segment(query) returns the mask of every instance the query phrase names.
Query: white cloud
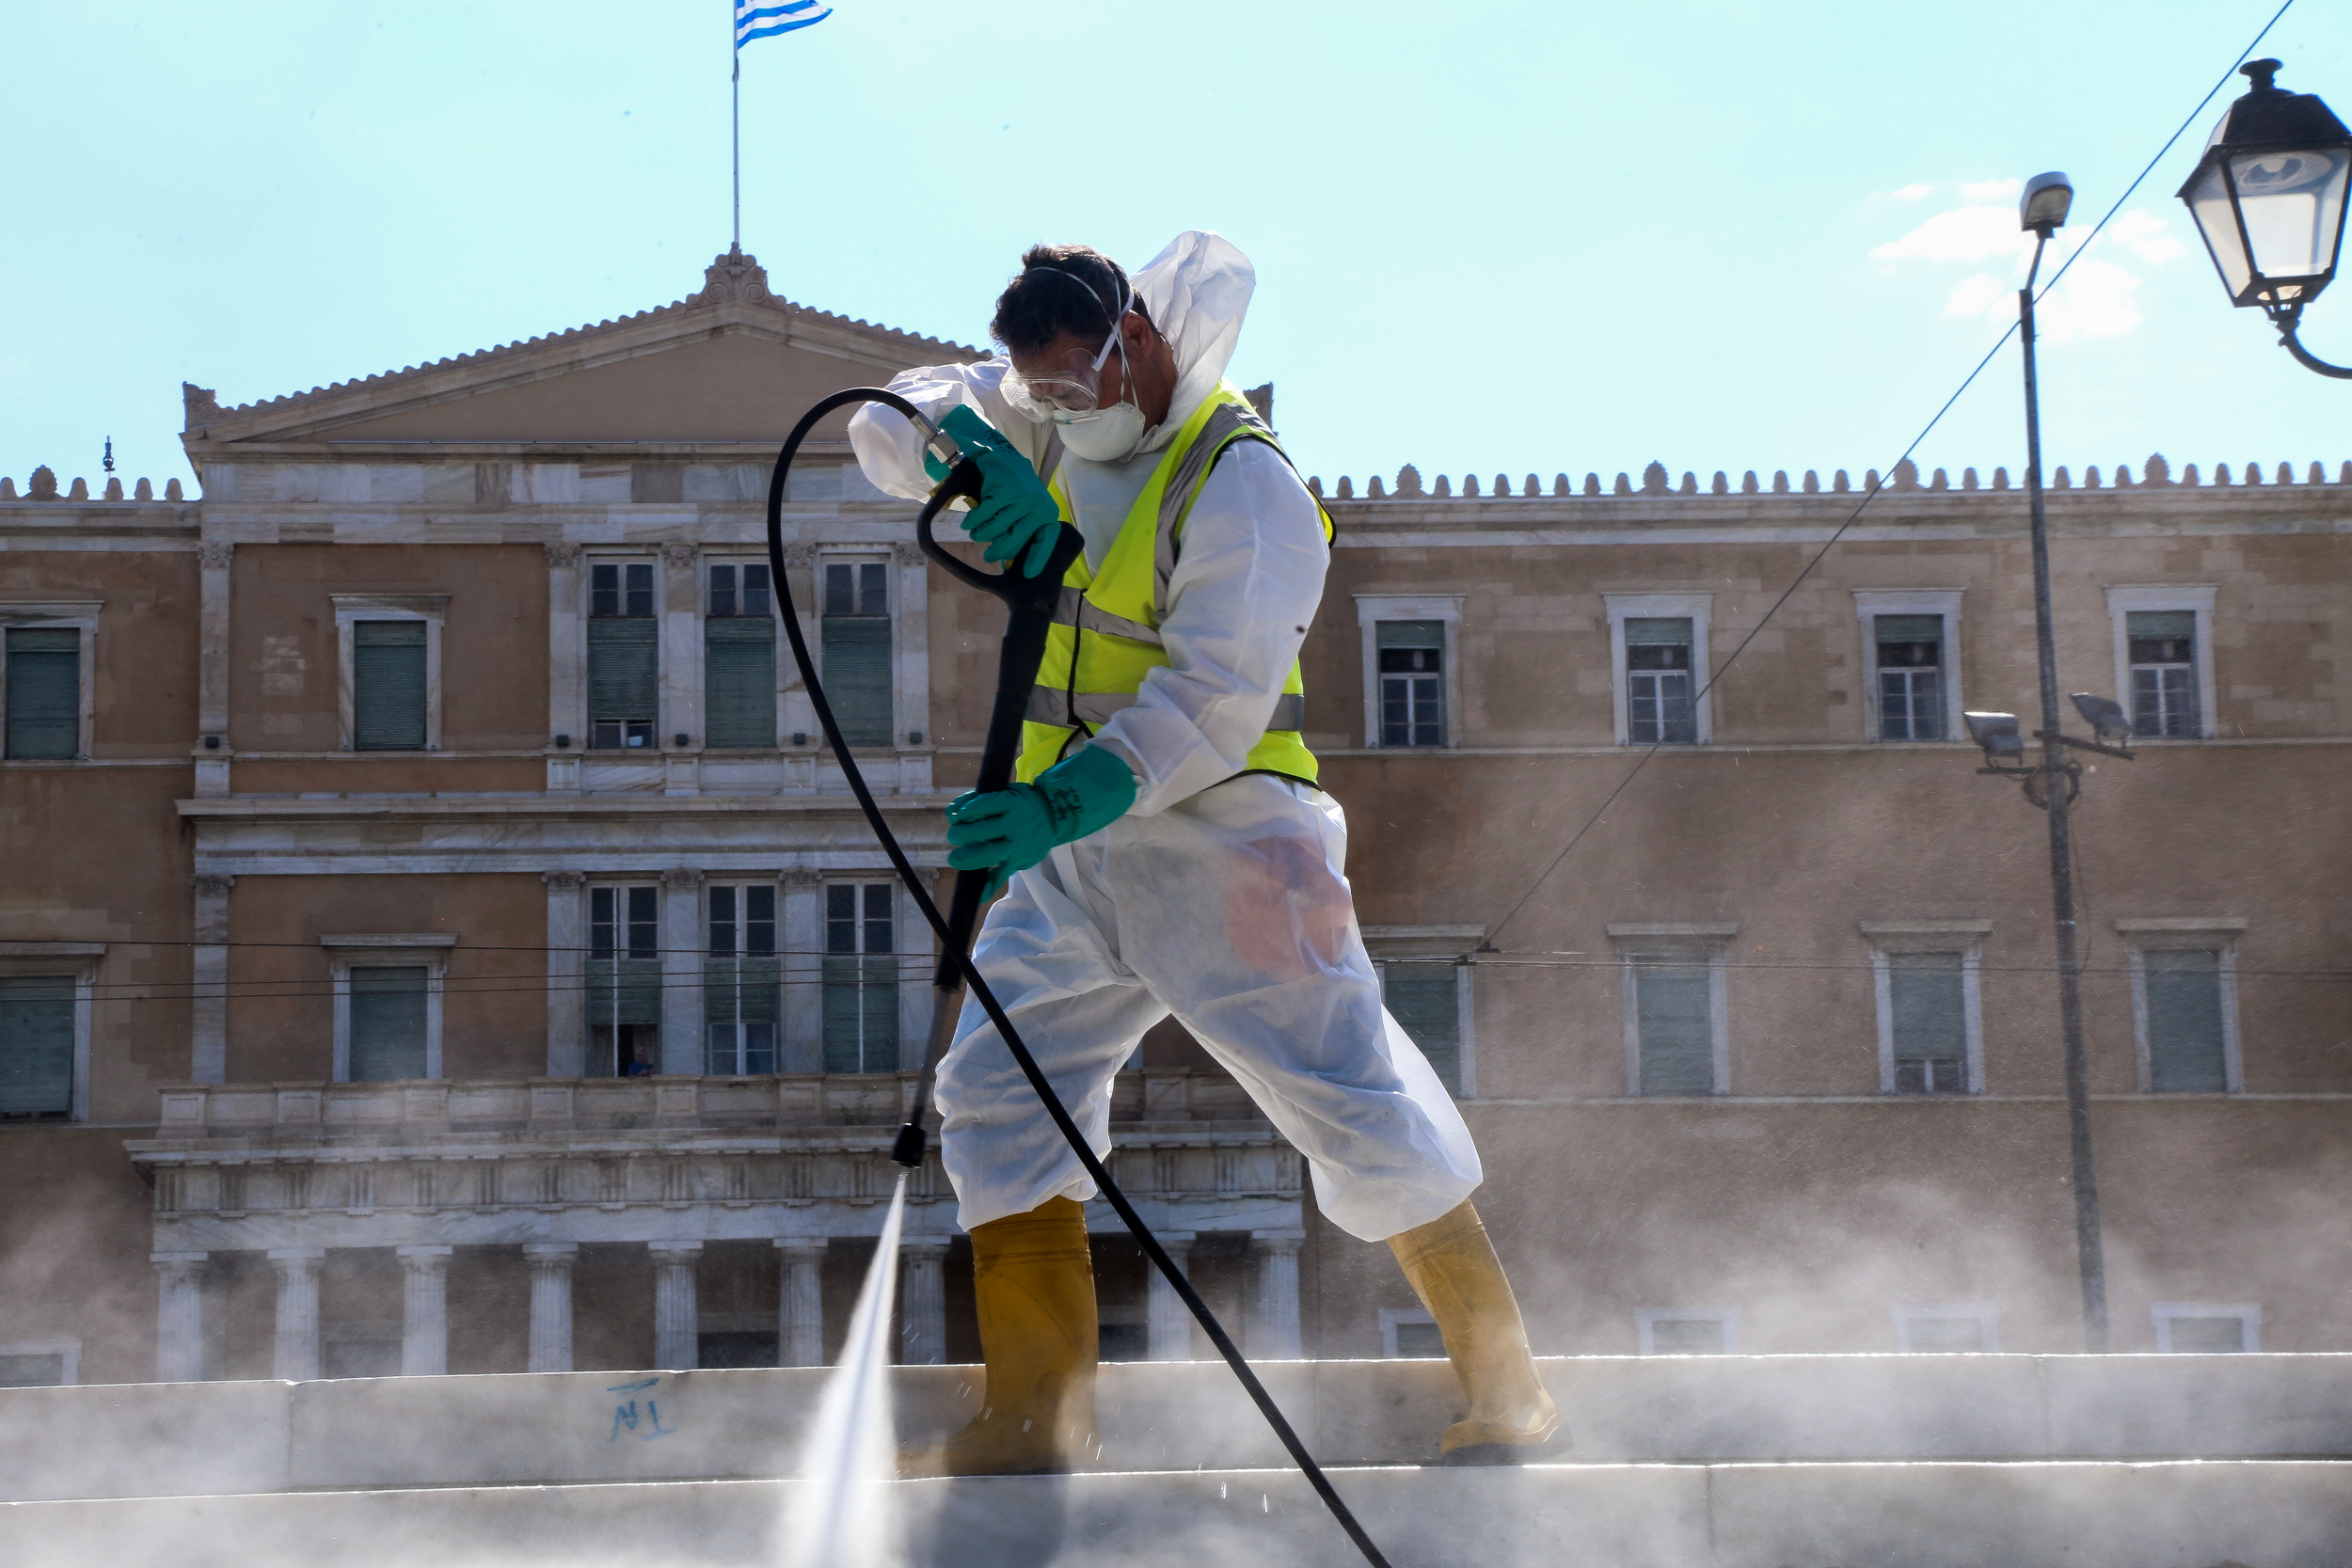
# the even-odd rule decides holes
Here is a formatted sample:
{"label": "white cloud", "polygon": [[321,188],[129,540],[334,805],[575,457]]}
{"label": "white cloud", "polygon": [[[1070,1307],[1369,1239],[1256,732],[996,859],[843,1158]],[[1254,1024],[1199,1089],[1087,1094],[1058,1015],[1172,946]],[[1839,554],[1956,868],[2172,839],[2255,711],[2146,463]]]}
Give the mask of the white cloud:
{"label": "white cloud", "polygon": [[2055,343],[2074,339],[2107,338],[2129,334],[2143,321],[2135,298],[2141,279],[2120,265],[2087,257],[2075,263],[2037,309],[2037,321],[2044,335]]}
{"label": "white cloud", "polygon": [[1896,189],[1889,194],[1893,199],[1907,201],[1919,200],[1932,192],[1932,185],[1926,183],[1912,183]]}
{"label": "white cloud", "polygon": [[2163,264],[2178,257],[2184,249],[2182,243],[2172,236],[2165,221],[2147,210],[2134,209],[2119,214],[2105,232],[2139,260],[2153,264]]}
{"label": "white cloud", "polygon": [[1972,202],[1987,202],[2015,197],[2022,191],[2022,180],[2009,179],[1964,183],[1959,187],[1962,199]]}
{"label": "white cloud", "polygon": [[1873,260],[1978,262],[2002,257],[2022,257],[2031,241],[2018,230],[2015,214],[2006,207],[1969,204],[1933,215],[1899,239],[1874,248],[1868,253]]}
{"label": "white cloud", "polygon": [[1955,285],[1947,304],[1945,314],[1955,317],[1970,317],[2004,314],[2013,309],[2014,291],[1994,276],[1976,272]]}

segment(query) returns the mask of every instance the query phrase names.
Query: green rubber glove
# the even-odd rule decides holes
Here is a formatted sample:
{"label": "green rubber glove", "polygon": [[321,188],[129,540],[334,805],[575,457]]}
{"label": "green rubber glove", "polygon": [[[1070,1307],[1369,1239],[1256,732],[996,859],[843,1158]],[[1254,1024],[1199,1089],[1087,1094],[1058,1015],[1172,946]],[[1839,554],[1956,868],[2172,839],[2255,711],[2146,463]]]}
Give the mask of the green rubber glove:
{"label": "green rubber glove", "polygon": [[1126,813],[1136,798],[1137,784],[1128,765],[1106,748],[1089,745],[1044,772],[1034,784],[1016,784],[1002,791],[965,793],[947,807],[950,866],[962,870],[996,869],[987,892],[992,898],[1015,872],[1038,863],[1057,845],[1072,842],[1102,830]]}
{"label": "green rubber glove", "polygon": [[[980,500],[961,516],[961,525],[970,537],[985,546],[984,560],[998,563],[1025,554],[1019,570],[1032,578],[1044,570],[1058,533],[1059,507],[1027,458],[968,406],[961,404],[940,421],[940,426],[980,468],[984,485]],[[950,469],[926,450],[925,469],[935,482],[946,480]]]}

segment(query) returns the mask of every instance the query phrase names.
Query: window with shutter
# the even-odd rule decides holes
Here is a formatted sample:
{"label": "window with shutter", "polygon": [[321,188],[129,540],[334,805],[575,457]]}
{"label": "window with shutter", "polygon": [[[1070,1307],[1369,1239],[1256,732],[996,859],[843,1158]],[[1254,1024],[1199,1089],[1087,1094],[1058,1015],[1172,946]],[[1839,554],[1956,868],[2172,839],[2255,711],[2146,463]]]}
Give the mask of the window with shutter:
{"label": "window with shutter", "polygon": [[1694,744],[1697,738],[1692,696],[1693,620],[1688,617],[1629,618],[1623,622],[1628,687],[1626,695],[1629,741],[1633,744]]}
{"label": "window with shutter", "polygon": [[427,743],[427,624],[417,620],[360,621],[352,624],[353,682],[353,745],[355,750],[423,750]]}
{"label": "window with shutter", "polygon": [[1965,1093],[1968,1089],[1964,955],[1959,952],[1899,952],[1886,955],[1891,1046],[1895,1069],[1895,1090],[1899,1093]]}
{"label": "window with shutter", "polygon": [[706,620],[705,723],[706,742],[709,747],[772,749],[776,744],[776,628],[771,619],[737,618]]}
{"label": "window with shutter", "polygon": [[590,888],[590,947],[586,974],[590,1073],[602,1076],[639,1076],[660,1071],[660,1029],[663,984],[659,942],[660,890],[652,886]]}
{"label": "window with shutter", "polygon": [[852,746],[889,746],[894,737],[891,621],[889,615],[887,565],[877,562],[833,562],[825,567],[824,614],[820,627],[824,689],[846,740]]}
{"label": "window with shutter", "polygon": [[2151,949],[2141,955],[2141,976],[2152,1090],[2161,1093],[2217,1093],[2227,1091],[2228,1080],[2219,951],[2212,949]]}
{"label": "window with shutter", "polygon": [[1391,958],[1380,964],[1386,1009],[1419,1048],[1449,1092],[1462,1094],[1459,968],[1450,959],[1419,960]]}
{"label": "window with shutter", "polygon": [[1445,745],[1443,647],[1445,623],[1436,620],[1376,622],[1374,629],[1378,669],[1381,734],[1379,743],[1383,747],[1438,747]]}
{"label": "window with shutter", "polygon": [[2125,627],[2132,686],[2131,700],[2135,734],[2144,736],[2194,737],[2202,734],[2196,651],[2196,610],[2126,611]]}
{"label": "window with shutter", "polygon": [[591,746],[599,749],[644,749],[653,747],[659,703],[658,624],[652,619],[618,618],[589,623],[589,685]]}
{"label": "window with shutter", "polygon": [[714,885],[707,888],[708,948],[705,970],[707,1072],[719,1075],[758,1075],[775,1072],[782,975],[776,952],[776,890],[772,884]]}
{"label": "window with shutter", "polygon": [[11,759],[71,758],[78,753],[80,739],[80,632],[72,627],[9,627],[5,641],[6,756]]}
{"label": "window with shutter", "polygon": [[349,972],[350,1081],[383,1082],[427,1078],[427,969],[423,966],[353,967]]}
{"label": "window with shutter", "polygon": [[898,990],[893,911],[895,883],[836,884],[826,886],[826,949],[822,963],[822,1041],[825,1071],[844,1073],[888,1072],[899,1069]]}
{"label": "window with shutter", "polygon": [[1943,673],[1944,617],[1932,614],[1884,614],[1872,617],[1879,701],[1879,738],[1885,741],[1924,741],[1946,739]]}
{"label": "window with shutter", "polygon": [[72,1115],[74,1040],[75,981],[70,976],[12,976],[0,979],[0,1117],[66,1117]]}
{"label": "window with shutter", "polygon": [[1708,966],[1667,956],[1641,955],[1631,960],[1631,977],[1636,990],[1636,1018],[1639,1072],[1638,1094],[1665,1096],[1696,1096],[1716,1093],[1713,1041],[1712,988]]}

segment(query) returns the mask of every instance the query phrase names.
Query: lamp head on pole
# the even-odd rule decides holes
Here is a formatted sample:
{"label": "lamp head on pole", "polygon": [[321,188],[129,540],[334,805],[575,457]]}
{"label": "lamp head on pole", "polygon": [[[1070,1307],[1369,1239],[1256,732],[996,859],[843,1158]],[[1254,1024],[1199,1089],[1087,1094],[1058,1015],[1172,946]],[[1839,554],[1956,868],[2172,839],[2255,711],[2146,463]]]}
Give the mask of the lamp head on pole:
{"label": "lamp head on pole", "polygon": [[2352,174],[2352,134],[2316,95],[2291,93],[2273,85],[2280,61],[2262,58],[2240,67],[2254,85],[2228,109],[2179,196],[2187,206],[2234,306],[2261,306],[2273,315],[2296,312],[2326,287],[2335,271]]}
{"label": "lamp head on pole", "polygon": [[2074,191],[2068,176],[2058,170],[2033,176],[2026,184],[2020,201],[2020,222],[2022,230],[2035,232],[2046,239],[2052,230],[2064,225],[2070,210]]}

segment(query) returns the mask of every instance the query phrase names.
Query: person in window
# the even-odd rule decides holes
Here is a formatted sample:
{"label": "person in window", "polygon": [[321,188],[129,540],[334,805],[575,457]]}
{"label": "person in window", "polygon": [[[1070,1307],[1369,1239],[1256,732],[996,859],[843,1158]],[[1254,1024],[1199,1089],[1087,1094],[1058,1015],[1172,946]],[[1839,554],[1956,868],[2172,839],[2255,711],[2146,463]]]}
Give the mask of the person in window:
{"label": "person in window", "polygon": [[[1219,235],[1184,233],[1135,278],[1091,247],[1035,246],[999,299],[991,330],[1009,356],[906,372],[891,382],[980,465],[985,487],[963,525],[1007,570],[1041,571],[1065,519],[1085,535],[1035,689],[1015,786],[950,807],[951,863],[1009,883],[977,940],[975,959],[1097,1150],[1107,1154],[1110,1082],[1146,1029],[1172,1013],[1229,1069],[1309,1162],[1322,1212],[1355,1237],[1389,1243],[1441,1331],[1470,1407],[1438,1443],[1449,1462],[1511,1462],[1555,1437],[1560,1416],[1536,1377],[1514,1295],[1470,1198],[1484,1172],[1454,1100],[1383,1004],[1344,879],[1345,823],[1301,736],[1305,700],[1296,657],[1324,591],[1331,523],[1242,393],[1223,379],[1255,281],[1250,262]],[[1095,1191],[982,1012],[968,1001],[937,1079],[944,1156],[972,1243],[987,1392],[981,1416],[943,1443],[901,1456],[904,1474],[1019,1473],[1066,1469],[1090,1434],[1098,1323],[1083,1207]],[[938,478],[911,420],[869,404],[849,432],[866,475],[885,492],[919,499]]]}
{"label": "person in window", "polygon": [[630,1059],[623,1070],[623,1075],[632,1077],[654,1075],[655,1068],[649,1057],[647,1045],[641,1040],[633,1044]]}

